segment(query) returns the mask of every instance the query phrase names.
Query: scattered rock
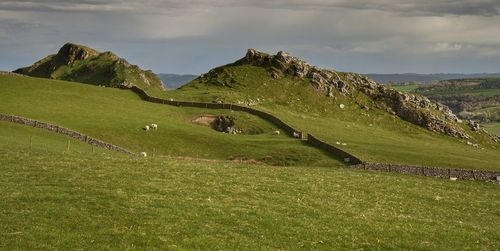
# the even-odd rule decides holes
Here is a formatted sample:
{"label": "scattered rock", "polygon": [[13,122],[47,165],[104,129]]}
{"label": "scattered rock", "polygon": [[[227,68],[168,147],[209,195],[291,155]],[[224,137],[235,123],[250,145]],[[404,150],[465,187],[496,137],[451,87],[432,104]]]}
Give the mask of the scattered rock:
{"label": "scattered rock", "polygon": [[472,120],[470,120],[469,119],[468,124],[471,129],[471,130],[476,132],[481,130],[479,123],[476,122]]}
{"label": "scattered rock", "polygon": [[227,133],[231,133],[235,132],[236,129],[233,128],[235,124],[234,117],[228,116],[217,116],[212,125],[214,129],[218,131]]}
{"label": "scattered rock", "polygon": [[343,108],[344,110],[345,106],[344,104],[340,104],[339,106],[342,110]]}
{"label": "scattered rock", "polygon": [[272,71],[270,75],[271,77],[272,78],[276,80],[280,79],[281,78],[280,74],[275,71]]}
{"label": "scattered rock", "polygon": [[224,133],[233,134],[240,134],[244,132],[240,129],[235,127],[235,121],[234,117],[230,116],[222,116],[204,115],[206,116],[201,116],[196,118],[191,121],[194,123],[209,126],[213,129],[220,132]]}

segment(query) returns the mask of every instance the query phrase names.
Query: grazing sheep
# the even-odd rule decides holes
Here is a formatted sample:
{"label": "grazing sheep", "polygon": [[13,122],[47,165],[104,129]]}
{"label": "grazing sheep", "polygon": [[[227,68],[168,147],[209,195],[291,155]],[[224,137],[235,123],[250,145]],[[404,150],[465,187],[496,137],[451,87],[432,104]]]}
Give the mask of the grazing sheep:
{"label": "grazing sheep", "polygon": [[147,153],[146,152],[142,152],[139,154],[143,157],[147,157]]}
{"label": "grazing sheep", "polygon": [[274,132],[273,130],[273,134],[278,135],[280,135],[280,131],[279,130],[275,130]]}
{"label": "grazing sheep", "polygon": [[301,136],[299,132],[293,132],[293,136],[296,138],[300,138],[300,136]]}
{"label": "grazing sheep", "polygon": [[342,110],[343,108],[344,110],[345,106],[344,104],[340,104],[339,106]]}
{"label": "grazing sheep", "polygon": [[456,181],[457,179],[457,177],[450,177],[451,182],[452,181]]}
{"label": "grazing sheep", "polygon": [[145,131],[149,131],[150,127],[151,126],[147,125],[143,128]]}
{"label": "grazing sheep", "polygon": [[341,143],[337,141],[336,144],[338,145],[342,144]]}
{"label": "grazing sheep", "polygon": [[347,143],[343,143],[340,145],[345,146],[347,145]]}
{"label": "grazing sheep", "polygon": [[150,128],[151,126],[151,128],[156,130],[158,128],[157,124],[151,124]]}

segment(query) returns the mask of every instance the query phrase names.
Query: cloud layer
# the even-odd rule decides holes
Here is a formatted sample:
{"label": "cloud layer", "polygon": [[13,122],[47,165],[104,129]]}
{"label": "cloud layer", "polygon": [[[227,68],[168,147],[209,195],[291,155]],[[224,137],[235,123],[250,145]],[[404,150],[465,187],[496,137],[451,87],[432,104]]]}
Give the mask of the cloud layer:
{"label": "cloud layer", "polygon": [[215,66],[230,62],[243,56],[247,48],[258,48],[272,52],[285,50],[323,67],[347,71],[368,72],[500,72],[500,0],[442,0],[438,1],[426,0],[407,1],[401,0],[309,0],[270,0],[266,1],[246,0],[147,0],[143,1],[121,0],[74,0],[0,1],[0,69],[9,70],[26,65],[47,54],[55,52],[63,44],[68,41],[86,44],[101,50],[112,50],[132,62],[159,72],[202,73]]}

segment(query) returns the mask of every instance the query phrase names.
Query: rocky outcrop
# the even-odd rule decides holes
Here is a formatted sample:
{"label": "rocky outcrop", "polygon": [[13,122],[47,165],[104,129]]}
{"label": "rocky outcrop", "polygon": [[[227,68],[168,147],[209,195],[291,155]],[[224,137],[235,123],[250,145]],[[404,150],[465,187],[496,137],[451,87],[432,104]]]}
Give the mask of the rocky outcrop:
{"label": "rocky outcrop", "polygon": [[31,76],[72,81],[112,87],[127,86],[135,85],[147,90],[155,89],[160,90],[164,90],[164,84],[157,76],[150,71],[145,71],[136,66],[129,63],[124,59],[109,51],[102,53],[88,47],[71,43],[67,43],[61,47],[57,54],[47,56],[30,66],[18,69],[14,72],[21,74]]}
{"label": "rocky outcrop", "polygon": [[334,97],[335,93],[346,96],[353,96],[354,93],[360,92],[367,96],[376,102],[380,108],[407,121],[433,131],[446,134],[454,137],[466,139],[472,139],[460,125],[460,121],[447,106],[434,102],[423,96],[403,93],[387,88],[368,78],[359,74],[351,73],[346,73],[340,74],[336,71],[323,69],[311,65],[296,57],[291,56],[285,52],[281,51],[274,55],[267,54],[253,49],[249,49],[245,57],[235,63],[244,63],[271,68],[270,75],[273,79],[278,79],[285,75],[301,78],[309,78],[315,90],[321,92],[330,97]]}
{"label": "rocky outcrop", "polygon": [[228,116],[217,116],[213,122],[212,127],[217,131],[226,133],[235,134],[241,133],[241,130],[235,128],[235,121],[234,117]]}
{"label": "rocky outcrop", "polygon": [[56,55],[56,59],[60,62],[62,62],[67,65],[73,65],[76,61],[89,59],[88,58],[97,56],[99,53],[96,51],[90,48],[70,43],[66,43],[63,47],[62,46]]}

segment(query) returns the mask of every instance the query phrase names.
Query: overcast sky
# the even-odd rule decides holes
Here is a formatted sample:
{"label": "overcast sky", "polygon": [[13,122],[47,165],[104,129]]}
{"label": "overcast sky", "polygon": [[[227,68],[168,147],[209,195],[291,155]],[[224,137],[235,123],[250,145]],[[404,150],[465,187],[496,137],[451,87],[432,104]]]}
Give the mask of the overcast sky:
{"label": "overcast sky", "polygon": [[54,53],[66,42],[84,44],[102,51],[111,50],[132,63],[159,73],[203,73],[216,66],[232,62],[244,56],[247,48],[255,48],[272,53],[283,50],[324,68],[365,73],[400,73],[405,72],[428,73],[447,72],[462,73],[485,72],[500,72],[500,0],[288,0],[143,0],[0,0],[0,70],[11,70],[28,65],[46,55]]}

